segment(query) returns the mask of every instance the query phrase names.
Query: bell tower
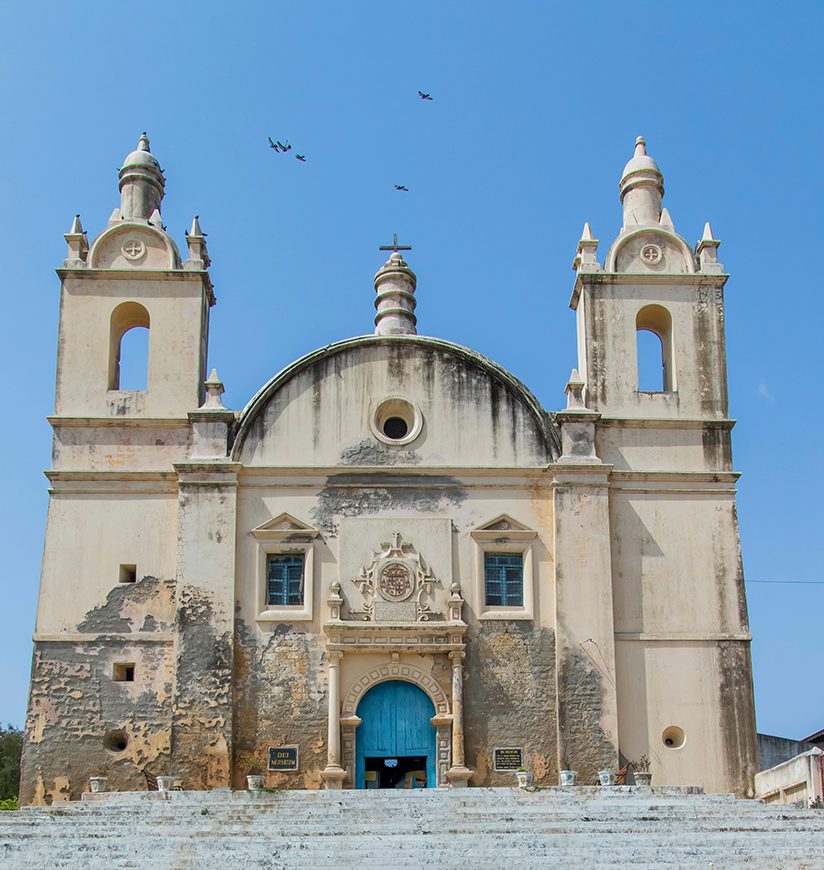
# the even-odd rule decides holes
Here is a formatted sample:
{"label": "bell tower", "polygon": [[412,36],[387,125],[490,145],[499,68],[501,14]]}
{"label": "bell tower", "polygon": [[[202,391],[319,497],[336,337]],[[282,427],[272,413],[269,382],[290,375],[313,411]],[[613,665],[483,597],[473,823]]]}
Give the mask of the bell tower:
{"label": "bell tower", "polygon": [[[724,291],[728,277],[717,259],[718,244],[708,223],[694,249],[677,232],[667,209],[663,207],[664,177],[640,136],[618,184],[624,222],[602,265],[597,258],[598,243],[586,223],[573,265],[576,277],[570,304],[577,314],[578,369],[567,388],[573,400],[561,417],[567,458],[608,469],[608,522],[619,752],[623,761],[650,758],[654,777],[671,784],[688,784],[699,777],[708,791],[732,788],[742,795],[752,795],[752,779],[757,767],[749,633],[736,508],[737,473],[733,470],[726,373]],[[655,366],[640,374],[642,341],[655,348]],[[696,775],[706,757],[718,758],[719,766]]]}
{"label": "bell tower", "polygon": [[[645,140],[638,136],[633,156],[624,168],[619,187],[624,224],[608,252],[603,269],[596,258],[597,244],[587,223],[584,228],[573,267],[578,275],[570,304],[577,313],[579,372],[586,382],[585,398],[588,409],[612,416],[726,421],[728,413],[724,327],[724,287],[728,277],[717,259],[718,241],[713,238],[709,223],[694,251],[677,232],[667,209],[662,207],[665,180],[656,163],[647,153]],[[638,338],[644,332],[652,333],[660,343],[660,377],[654,389],[648,389],[639,380]]]}
{"label": "bell tower", "polygon": [[[114,210],[106,227],[89,246],[78,215],[66,237],[69,249],[62,269],[57,270],[62,280],[56,392],[56,416],[73,418],[112,417],[186,418],[188,412],[196,410],[203,402],[208,336],[209,310],[215,300],[207,269],[209,264],[204,237],[196,217],[187,236],[188,258],[182,260],[176,244],[163,225],[160,210],[165,188],[163,173],[144,132],[119,171],[120,207]],[[145,390],[123,390],[120,381],[120,356],[123,336],[135,327],[148,330],[148,360]]]}

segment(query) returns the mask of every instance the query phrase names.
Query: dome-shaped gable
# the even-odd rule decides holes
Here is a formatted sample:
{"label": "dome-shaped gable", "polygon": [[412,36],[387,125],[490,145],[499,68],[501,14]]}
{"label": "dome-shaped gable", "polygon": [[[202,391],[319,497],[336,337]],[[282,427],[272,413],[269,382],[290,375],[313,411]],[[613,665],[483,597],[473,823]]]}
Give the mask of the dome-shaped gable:
{"label": "dome-shaped gable", "polygon": [[379,466],[383,465],[497,467],[537,466],[553,461],[560,454],[557,428],[524,385],[506,371],[475,352],[439,339],[411,336],[367,336],[340,342],[307,355],[276,376],[252,399],[242,415],[232,455],[246,466]]}

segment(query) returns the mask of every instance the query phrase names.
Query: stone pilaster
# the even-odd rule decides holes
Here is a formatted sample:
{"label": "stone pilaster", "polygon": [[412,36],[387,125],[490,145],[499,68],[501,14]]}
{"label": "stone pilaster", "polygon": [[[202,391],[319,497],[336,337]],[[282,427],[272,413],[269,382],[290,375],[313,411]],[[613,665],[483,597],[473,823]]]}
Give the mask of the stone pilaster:
{"label": "stone pilaster", "polygon": [[570,463],[559,467],[553,485],[554,515],[554,541],[557,625],[556,652],[559,768],[578,770],[582,782],[591,782],[598,768],[615,767],[618,756],[617,698],[616,686],[608,492],[608,476],[612,466],[574,465]]}
{"label": "stone pilaster", "polygon": [[205,789],[229,785],[232,732],[232,693],[235,584],[237,464],[216,461],[199,463],[192,462],[175,464],[179,479],[179,501],[176,592],[175,681],[172,744],[172,773],[180,779],[185,788]]}

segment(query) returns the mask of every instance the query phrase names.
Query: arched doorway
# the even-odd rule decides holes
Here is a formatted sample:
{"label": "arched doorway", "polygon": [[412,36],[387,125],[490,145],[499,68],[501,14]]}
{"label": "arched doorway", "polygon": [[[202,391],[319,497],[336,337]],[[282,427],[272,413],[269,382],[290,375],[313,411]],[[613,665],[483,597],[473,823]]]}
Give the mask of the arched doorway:
{"label": "arched doorway", "polygon": [[356,788],[404,788],[436,786],[436,732],[429,720],[436,714],[433,703],[423,690],[408,682],[393,680],[380,683],[365,693],[358,706],[357,713],[362,723],[356,731]]}

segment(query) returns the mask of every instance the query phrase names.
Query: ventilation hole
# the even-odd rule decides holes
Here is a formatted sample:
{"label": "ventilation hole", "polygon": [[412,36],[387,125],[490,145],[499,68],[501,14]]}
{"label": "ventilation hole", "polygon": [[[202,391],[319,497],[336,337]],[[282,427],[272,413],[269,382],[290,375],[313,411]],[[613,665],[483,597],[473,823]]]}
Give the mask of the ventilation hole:
{"label": "ventilation hole", "polygon": [[127,733],[121,729],[108,731],[103,738],[103,745],[105,749],[111,752],[117,753],[125,751],[128,746],[129,739]]}
{"label": "ventilation hole", "polygon": [[137,578],[137,566],[133,564],[121,564],[119,567],[119,583],[135,583]]}
{"label": "ventilation hole", "polygon": [[394,440],[398,440],[404,438],[408,432],[408,426],[405,420],[399,417],[388,417],[383,426],[383,431],[386,436]]}
{"label": "ventilation hole", "polygon": [[677,726],[670,726],[665,729],[662,735],[662,741],[667,748],[675,749],[680,748],[685,744],[685,733],[683,729]]}
{"label": "ventilation hole", "polygon": [[112,677],[114,681],[123,682],[132,682],[135,678],[135,667],[134,663],[115,663],[113,666]]}

